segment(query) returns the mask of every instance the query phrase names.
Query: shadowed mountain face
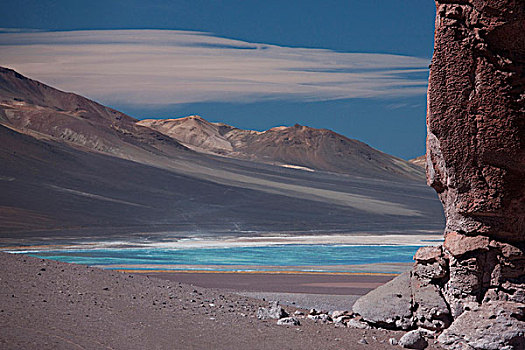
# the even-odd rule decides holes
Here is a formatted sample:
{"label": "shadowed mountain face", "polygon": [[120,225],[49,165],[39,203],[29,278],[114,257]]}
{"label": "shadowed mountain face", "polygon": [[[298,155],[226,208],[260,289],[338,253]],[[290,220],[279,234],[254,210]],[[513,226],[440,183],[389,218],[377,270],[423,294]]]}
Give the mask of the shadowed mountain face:
{"label": "shadowed mountain face", "polygon": [[[0,234],[2,238],[60,237],[73,236],[77,237],[142,234],[146,232],[175,232],[179,234],[248,234],[246,231],[302,233],[395,232],[440,231],[443,226],[441,207],[434,194],[422,181],[394,173],[358,170],[350,174],[294,169],[264,163],[218,156],[188,149],[167,134],[137,124],[135,119],[77,95],[65,93],[24,77],[11,70],[1,68],[0,73],[0,198]],[[282,163],[317,168],[312,164],[290,158],[299,151],[287,153],[281,131],[277,130],[260,133],[205,122],[212,128],[199,147],[209,149],[211,144],[228,147],[221,139],[216,140],[216,129],[223,136],[235,130],[245,149],[250,148],[249,135],[269,137],[258,142],[276,146],[283,155]],[[288,128],[292,132],[331,133],[302,127]],[[187,139],[180,139],[185,144],[193,144]],[[233,136],[225,140],[232,145]],[[186,138],[195,135],[188,131]],[[307,159],[314,159],[305,153]]]}
{"label": "shadowed mountain face", "polygon": [[135,119],[124,114],[73,93],[66,93],[25,77],[12,70],[0,67],[0,121],[11,127],[39,138],[50,138],[55,139],[92,150],[111,154],[119,157],[133,159],[141,159],[145,153],[167,154],[176,154],[185,148],[176,141],[148,128],[137,125]]}
{"label": "shadowed mountain face", "polygon": [[198,116],[191,116],[186,118],[157,120],[152,119],[142,120],[137,124],[146,126],[165,134],[198,151],[227,156],[232,158],[252,160],[288,167],[304,168],[312,170],[321,170],[339,173],[360,175],[370,177],[396,177],[414,179],[418,179],[425,175],[421,168],[374,149],[359,141],[350,139],[327,129],[317,129],[299,125],[288,127],[276,127],[263,132],[244,130],[220,123],[211,123]]}

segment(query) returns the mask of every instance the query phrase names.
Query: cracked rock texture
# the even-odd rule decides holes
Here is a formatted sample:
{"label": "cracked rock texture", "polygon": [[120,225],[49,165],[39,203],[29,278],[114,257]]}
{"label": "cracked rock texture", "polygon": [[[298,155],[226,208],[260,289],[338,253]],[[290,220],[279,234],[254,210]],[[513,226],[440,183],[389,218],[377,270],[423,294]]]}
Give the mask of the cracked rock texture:
{"label": "cracked rock texture", "polygon": [[[525,0],[437,0],[435,44],[429,79],[427,121],[427,143],[426,166],[428,184],[436,190],[442,202],[447,222],[443,247],[422,247],[414,257],[416,262],[410,274],[393,283],[406,283],[405,289],[409,288],[410,314],[403,310],[402,317],[411,326],[443,332],[437,340],[447,349],[523,349],[525,345],[524,325],[525,291],[525,22]],[[392,319],[393,315],[385,315],[385,320],[379,319],[380,311],[370,315],[365,304],[380,301],[382,296],[375,294],[373,301],[367,295],[357,302],[364,320],[377,326]]]}

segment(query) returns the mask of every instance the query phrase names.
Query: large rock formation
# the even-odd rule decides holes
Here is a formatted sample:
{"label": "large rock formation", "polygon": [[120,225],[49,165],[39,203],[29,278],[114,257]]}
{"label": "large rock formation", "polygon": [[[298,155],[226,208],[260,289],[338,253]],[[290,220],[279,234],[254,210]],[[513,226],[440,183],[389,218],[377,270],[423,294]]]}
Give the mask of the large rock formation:
{"label": "large rock formation", "polygon": [[447,221],[443,257],[448,263],[449,275],[441,281],[443,294],[449,305],[453,317],[459,316],[464,310],[465,302],[491,300],[512,300],[524,303],[525,262],[524,249],[525,227],[525,23],[525,2],[518,0],[495,0],[485,1],[472,0],[468,1],[437,1],[435,46],[431,69],[428,94],[427,181],[438,193],[443,204]]}
{"label": "large rock formation", "polygon": [[437,0],[435,46],[429,81],[427,123],[428,129],[426,162],[428,183],[437,191],[443,204],[447,221],[444,245],[438,248],[424,247],[416,255],[410,281],[412,289],[412,316],[414,326],[441,331],[446,329],[439,338],[443,346],[453,349],[516,349],[525,347],[525,118],[525,0],[461,0],[453,1]]}
{"label": "large rock formation", "polygon": [[453,232],[471,236],[480,235],[507,242],[521,243],[525,230],[525,148],[524,90],[525,42],[525,2],[520,0],[437,1],[435,46],[430,75],[428,98],[427,178],[429,183],[438,193],[443,203],[447,219],[446,234]]}

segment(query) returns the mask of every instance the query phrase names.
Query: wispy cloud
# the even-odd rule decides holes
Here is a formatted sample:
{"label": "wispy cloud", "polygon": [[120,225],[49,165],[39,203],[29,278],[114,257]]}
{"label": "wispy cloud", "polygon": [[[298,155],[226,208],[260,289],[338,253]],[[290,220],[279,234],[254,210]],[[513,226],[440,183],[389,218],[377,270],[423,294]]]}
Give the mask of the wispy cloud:
{"label": "wispy cloud", "polygon": [[104,31],[33,32],[0,33],[0,65],[13,68],[24,74],[64,90],[76,92],[106,103],[157,105],[211,101],[244,102],[272,99],[285,99],[309,101],[318,101],[353,98],[381,98],[404,97],[426,93],[427,59],[396,55],[340,52],[324,49],[296,48],[246,42],[218,37],[208,33],[199,32],[164,30],[108,30]]}
{"label": "wispy cloud", "polygon": [[37,32],[41,32],[44,31],[39,29],[25,28],[8,28],[0,27],[0,33],[20,33]]}

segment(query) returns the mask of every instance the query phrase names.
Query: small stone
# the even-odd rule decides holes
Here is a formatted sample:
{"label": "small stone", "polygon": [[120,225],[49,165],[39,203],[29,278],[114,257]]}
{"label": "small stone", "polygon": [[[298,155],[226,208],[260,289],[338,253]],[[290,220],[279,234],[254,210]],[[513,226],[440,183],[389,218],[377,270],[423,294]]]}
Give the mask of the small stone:
{"label": "small stone", "polygon": [[341,316],[347,315],[348,313],[348,311],[334,311],[331,313],[331,317],[334,319],[339,318]]}
{"label": "small stone", "polygon": [[393,338],[390,338],[389,340],[389,344],[394,346],[398,344],[398,343],[397,339]]}
{"label": "small stone", "polygon": [[304,316],[304,313],[302,311],[296,310],[294,313],[295,316]]}
{"label": "small stone", "polygon": [[286,317],[278,320],[277,323],[278,325],[297,326],[301,325],[300,324],[300,322],[297,318],[293,317]]}
{"label": "small stone", "polygon": [[334,326],[337,328],[345,328],[347,327],[346,323],[339,321],[334,321]]}
{"label": "small stone", "polygon": [[316,321],[314,322],[321,321],[324,323],[333,321],[332,320],[331,318],[328,314],[324,313],[319,313],[321,314],[313,315],[308,315],[307,318]]}
{"label": "small stone", "polygon": [[351,318],[351,317],[347,315],[343,315],[336,318],[333,318],[333,321],[336,322],[348,322]]}
{"label": "small stone", "polygon": [[408,332],[400,338],[399,342],[399,345],[405,348],[414,349],[425,349],[428,345],[428,343],[420,330],[414,330],[409,332]]}
{"label": "small stone", "polygon": [[368,344],[367,340],[363,338],[362,340],[361,338],[358,342],[359,344],[363,344],[364,345]]}
{"label": "small stone", "polygon": [[342,315],[335,319],[334,320],[333,318],[335,327],[347,328],[347,323],[351,318],[350,316],[346,315]]}
{"label": "small stone", "polygon": [[360,329],[368,329],[372,328],[366,323],[355,319],[350,319],[347,323],[347,327],[355,328]]}
{"label": "small stone", "polygon": [[267,319],[279,319],[287,317],[288,315],[285,310],[281,307],[277,301],[275,302],[271,302],[269,308],[259,308],[257,312],[257,318],[262,320]]}

